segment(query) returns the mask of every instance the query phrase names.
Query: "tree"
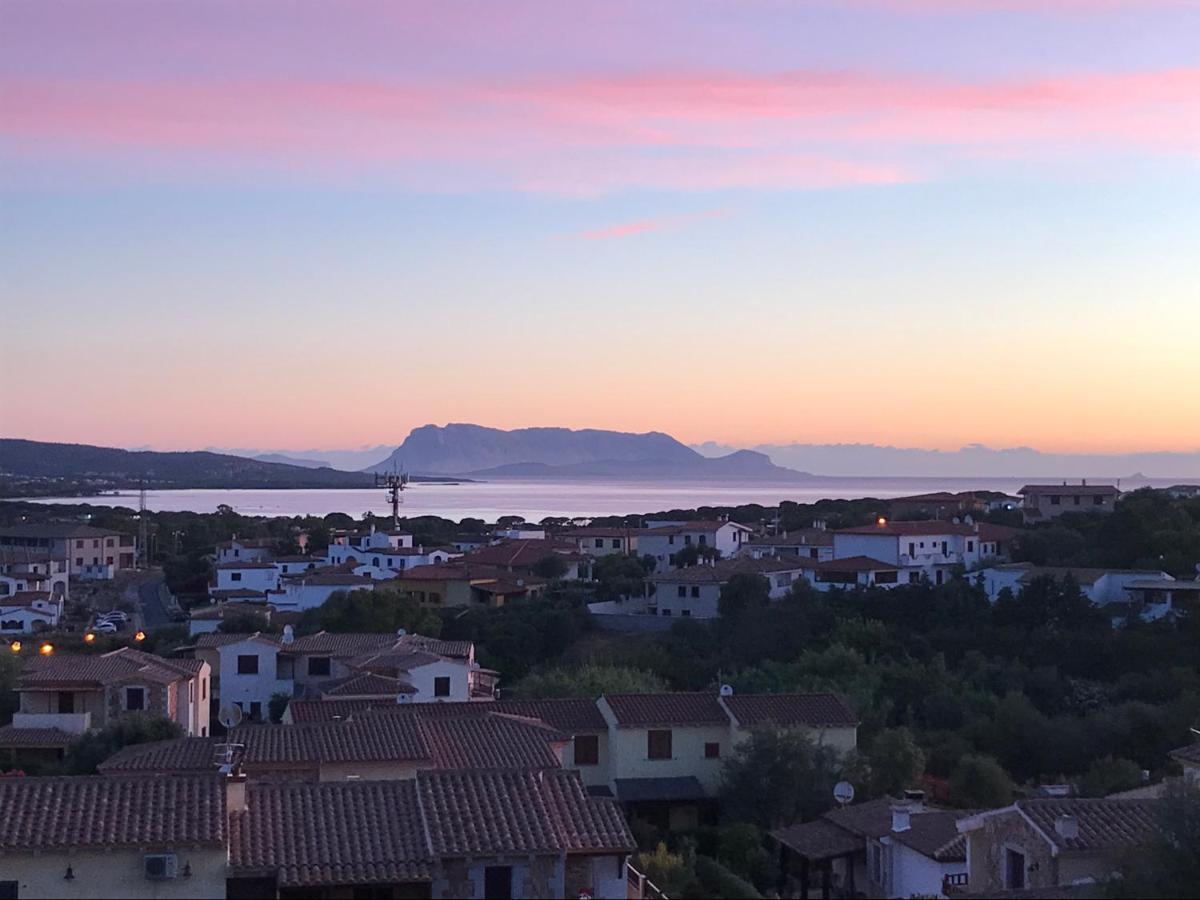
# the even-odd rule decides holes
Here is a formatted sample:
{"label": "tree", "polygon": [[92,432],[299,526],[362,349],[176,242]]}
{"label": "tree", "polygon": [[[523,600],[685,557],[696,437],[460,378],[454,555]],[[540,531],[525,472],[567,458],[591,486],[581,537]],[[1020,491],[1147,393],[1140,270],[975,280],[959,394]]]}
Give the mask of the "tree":
{"label": "tree", "polygon": [[732,621],[740,618],[749,611],[765,608],[770,602],[770,581],[762,575],[748,573],[732,575],[721,589],[718,601],[718,610],[721,617]]}
{"label": "tree", "polygon": [[1119,867],[1120,877],[1110,880],[1106,885],[1108,896],[1124,898],[1154,897],[1167,898],[1195,898],[1200,880],[1200,786],[1182,780],[1170,787],[1158,806],[1157,815],[1160,833],[1147,844],[1137,847]]}
{"label": "tree", "polygon": [[94,774],[98,765],[125,746],[176,738],[183,736],[183,730],[177,723],[165,718],[147,715],[132,715],[122,719],[102,730],[84,734],[69,745],[64,760],[64,768],[67,774],[76,775]]}
{"label": "tree", "polygon": [[565,697],[577,697],[596,698],[605,693],[655,693],[667,690],[667,686],[658,676],[646,671],[632,668],[589,664],[576,668],[554,668],[528,675],[511,689],[511,695],[522,698]]}
{"label": "tree", "polygon": [[566,575],[569,569],[567,562],[559,553],[549,553],[535,564],[533,570],[535,575],[550,580],[560,579]]}
{"label": "tree", "polygon": [[216,629],[221,633],[242,634],[258,632],[269,633],[280,630],[277,627],[273,628],[266,617],[258,612],[246,611],[221,621]]}
{"label": "tree", "polygon": [[610,554],[598,558],[592,565],[592,577],[596,584],[595,593],[598,600],[609,601],[643,594],[647,571],[642,560],[618,554]]}
{"label": "tree", "polygon": [[305,611],[300,618],[296,629],[301,635],[323,630],[337,633],[358,632],[381,633],[394,633],[401,629],[437,638],[441,631],[441,618],[432,610],[422,608],[417,601],[390,587],[382,586],[370,591],[336,592],[322,605]]}
{"label": "tree", "polygon": [[962,807],[993,808],[1005,806],[1012,802],[1015,787],[1009,775],[994,758],[983,755],[968,755],[963,757],[949,779],[949,792],[951,801],[956,805]]}
{"label": "tree", "polygon": [[704,563],[715,562],[721,558],[721,552],[716,548],[709,545],[687,544],[674,554],[671,555],[671,563],[679,569],[696,565],[703,561]]}
{"label": "tree", "polygon": [[270,722],[277,724],[281,722],[284,713],[291,700],[291,695],[285,692],[276,692],[271,695],[268,704],[268,715]]}
{"label": "tree", "polygon": [[19,705],[19,695],[16,688],[21,672],[21,661],[17,656],[9,651],[8,647],[4,646],[0,650],[0,705],[0,725],[7,724]]}
{"label": "tree", "polygon": [[829,809],[833,802],[832,791],[840,776],[841,760],[833,748],[812,743],[806,735],[796,730],[763,729],[754,731],[725,762],[722,768],[720,792],[723,813],[734,821],[750,822],[767,829],[812,819]]}
{"label": "tree", "polygon": [[1143,783],[1142,770],[1138,764],[1128,759],[1109,756],[1094,761],[1079,783],[1079,791],[1085,797],[1102,797],[1137,787]]}
{"label": "tree", "polygon": [[917,786],[925,769],[925,756],[908,728],[903,727],[881,731],[871,743],[868,752],[870,793],[874,796],[890,795],[900,797],[905,789]]}

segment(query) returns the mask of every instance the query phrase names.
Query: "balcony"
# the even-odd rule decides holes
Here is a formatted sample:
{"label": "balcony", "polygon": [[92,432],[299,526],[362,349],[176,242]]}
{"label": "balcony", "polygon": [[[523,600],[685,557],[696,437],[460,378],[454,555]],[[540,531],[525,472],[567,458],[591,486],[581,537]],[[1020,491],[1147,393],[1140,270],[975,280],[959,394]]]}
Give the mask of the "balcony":
{"label": "balcony", "polygon": [[91,712],[75,713],[24,713],[18,712],[13,715],[12,724],[14,728],[54,728],[70,734],[82,734],[91,729]]}

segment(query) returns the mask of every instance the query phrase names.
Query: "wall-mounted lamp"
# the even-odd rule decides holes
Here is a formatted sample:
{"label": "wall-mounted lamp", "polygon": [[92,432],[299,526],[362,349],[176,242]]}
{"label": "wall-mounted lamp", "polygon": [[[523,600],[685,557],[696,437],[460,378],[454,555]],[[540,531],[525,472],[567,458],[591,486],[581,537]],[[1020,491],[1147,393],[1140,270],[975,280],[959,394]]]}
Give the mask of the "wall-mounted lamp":
{"label": "wall-mounted lamp", "polygon": [[72,865],[68,865],[64,876],[64,880],[73,881],[75,878]]}

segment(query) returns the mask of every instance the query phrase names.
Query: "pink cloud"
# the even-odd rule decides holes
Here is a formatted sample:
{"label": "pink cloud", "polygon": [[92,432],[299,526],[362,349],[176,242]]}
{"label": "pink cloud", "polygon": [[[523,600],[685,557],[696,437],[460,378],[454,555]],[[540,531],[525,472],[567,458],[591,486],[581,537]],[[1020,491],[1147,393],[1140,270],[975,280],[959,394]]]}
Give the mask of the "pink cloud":
{"label": "pink cloud", "polygon": [[580,232],[576,237],[588,240],[608,240],[673,229],[694,222],[727,216],[730,211],[723,209],[714,209],[688,214],[684,214],[637,220],[609,225],[602,228]]}
{"label": "pink cloud", "polygon": [[534,78],[516,81],[243,82],[69,83],[34,80],[0,82],[0,134],[35,152],[82,156],[129,154],[217,169],[241,166],[335,178],[360,173],[436,190],[486,188],[582,194],[637,188],[695,191],[728,188],[804,188],[896,183],[934,175],[944,159],[1036,158],[1112,150],[1193,155],[1200,151],[1200,68],[985,82],[860,72],[797,72],[759,75],[733,72],[680,72],[572,79]]}

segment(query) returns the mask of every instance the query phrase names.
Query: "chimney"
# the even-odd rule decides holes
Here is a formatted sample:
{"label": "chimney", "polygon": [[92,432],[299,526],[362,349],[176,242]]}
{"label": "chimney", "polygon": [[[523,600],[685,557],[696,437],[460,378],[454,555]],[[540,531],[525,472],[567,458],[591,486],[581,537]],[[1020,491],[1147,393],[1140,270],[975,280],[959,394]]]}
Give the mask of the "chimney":
{"label": "chimney", "polygon": [[924,812],[925,791],[917,789],[908,789],[903,792],[904,798],[912,812]]}
{"label": "chimney", "polygon": [[1079,824],[1076,816],[1063,814],[1057,817],[1055,824],[1055,830],[1058,836],[1064,840],[1070,840],[1077,839],[1079,835]]}
{"label": "chimney", "polygon": [[236,770],[225,776],[226,806],[227,815],[246,811],[246,788],[247,776],[243,773]]}
{"label": "chimney", "polygon": [[424,550],[423,543],[422,545],[418,545],[418,552],[420,555],[424,555]]}
{"label": "chimney", "polygon": [[284,626],[282,634],[282,644],[292,644],[294,641],[294,630],[292,625],[288,624]]}
{"label": "chimney", "polygon": [[892,819],[891,830],[896,833],[909,831],[911,824],[911,811],[908,803],[894,804],[891,808]]}

